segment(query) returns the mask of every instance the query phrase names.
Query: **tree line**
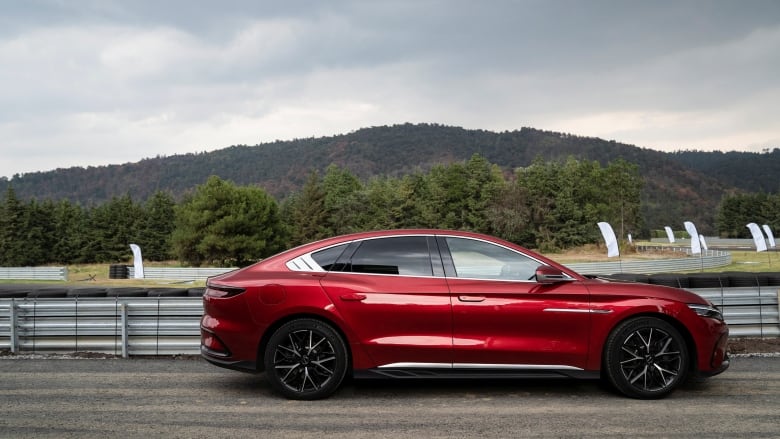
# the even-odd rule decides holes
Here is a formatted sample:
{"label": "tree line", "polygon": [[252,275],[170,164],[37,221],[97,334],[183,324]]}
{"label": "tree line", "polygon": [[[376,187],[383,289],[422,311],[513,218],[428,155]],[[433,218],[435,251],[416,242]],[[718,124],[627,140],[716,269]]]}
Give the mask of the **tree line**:
{"label": "tree line", "polygon": [[751,234],[746,224],[754,222],[760,225],[767,224],[776,234],[780,227],[780,193],[754,193],[732,194],[723,199],[716,218],[716,222],[720,236],[726,238],[750,238]]}
{"label": "tree line", "polygon": [[637,166],[620,159],[603,166],[596,161],[574,160],[548,161],[538,158],[530,165],[506,173],[477,153],[468,160],[439,166],[398,177],[389,176],[373,177],[364,181],[346,168],[332,165],[322,172],[310,171],[301,189],[279,201],[261,187],[236,184],[213,175],[178,201],[168,192],[158,191],[143,203],[125,195],[101,204],[84,206],[68,201],[20,201],[9,186],[0,207],[0,266],[89,263],[120,263],[130,260],[130,242],[142,247],[145,261],[178,260],[184,265],[242,266],[293,246],[334,235],[367,230],[405,228],[439,228],[468,230],[495,235],[524,246],[550,252],[601,240],[596,223],[608,220],[620,236],[641,231],[640,198],[643,182]]}

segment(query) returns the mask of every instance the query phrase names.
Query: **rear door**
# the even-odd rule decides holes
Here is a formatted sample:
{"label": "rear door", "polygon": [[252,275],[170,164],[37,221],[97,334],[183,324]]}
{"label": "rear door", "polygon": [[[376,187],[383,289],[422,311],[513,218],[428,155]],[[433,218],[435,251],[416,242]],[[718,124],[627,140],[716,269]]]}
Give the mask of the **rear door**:
{"label": "rear door", "polygon": [[444,367],[452,365],[452,310],[448,285],[443,276],[443,270],[434,237],[418,235],[375,238],[351,244],[321,281],[322,286],[377,366],[399,365]]}

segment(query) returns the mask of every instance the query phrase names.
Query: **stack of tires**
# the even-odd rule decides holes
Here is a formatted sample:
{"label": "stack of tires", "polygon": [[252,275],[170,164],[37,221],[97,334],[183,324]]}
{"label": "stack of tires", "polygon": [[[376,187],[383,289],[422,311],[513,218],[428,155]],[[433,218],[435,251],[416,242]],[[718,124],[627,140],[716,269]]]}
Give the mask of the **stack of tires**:
{"label": "stack of tires", "polygon": [[721,273],[659,273],[647,275],[628,273],[616,273],[604,277],[614,280],[654,284],[686,289],[710,289],[747,287],[780,286],[780,273],[730,272]]}
{"label": "stack of tires", "polygon": [[116,265],[112,264],[109,268],[109,279],[128,279],[129,271],[127,265]]}
{"label": "stack of tires", "polygon": [[7,284],[9,285],[0,285],[0,299],[19,298],[31,298],[35,299],[54,298],[89,298],[108,297],[112,298],[133,297],[202,297],[206,288],[168,288],[124,287],[115,288],[99,287],[61,287],[30,285],[19,284],[19,285]]}

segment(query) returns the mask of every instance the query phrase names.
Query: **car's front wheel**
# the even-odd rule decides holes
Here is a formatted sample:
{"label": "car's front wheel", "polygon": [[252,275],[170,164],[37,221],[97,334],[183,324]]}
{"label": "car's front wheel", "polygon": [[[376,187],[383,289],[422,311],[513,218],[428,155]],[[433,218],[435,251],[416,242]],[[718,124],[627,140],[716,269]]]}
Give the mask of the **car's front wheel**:
{"label": "car's front wheel", "polygon": [[629,397],[644,399],[652,399],[664,397],[685,380],[689,364],[689,356],[686,343],[679,331],[666,321],[653,317],[640,317],[623,322],[614,329],[609,337],[605,348],[604,367],[608,379],[617,390]]}
{"label": "car's front wheel", "polygon": [[264,364],[267,378],[272,388],[279,393],[291,399],[311,400],[328,397],[336,391],[341,384],[348,368],[348,356],[346,346],[341,336],[330,325],[315,319],[302,318],[291,321],[278,328],[269,339],[264,355]]}

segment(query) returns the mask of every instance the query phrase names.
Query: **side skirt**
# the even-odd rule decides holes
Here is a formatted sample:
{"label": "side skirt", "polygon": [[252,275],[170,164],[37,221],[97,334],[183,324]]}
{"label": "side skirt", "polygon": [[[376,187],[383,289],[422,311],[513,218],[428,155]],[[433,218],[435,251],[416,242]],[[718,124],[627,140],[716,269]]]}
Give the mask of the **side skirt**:
{"label": "side skirt", "polygon": [[382,367],[362,370],[355,370],[353,376],[357,379],[540,379],[568,378],[583,379],[600,379],[600,371],[594,371],[557,369],[519,369],[501,368],[497,369],[485,368],[405,368]]}

